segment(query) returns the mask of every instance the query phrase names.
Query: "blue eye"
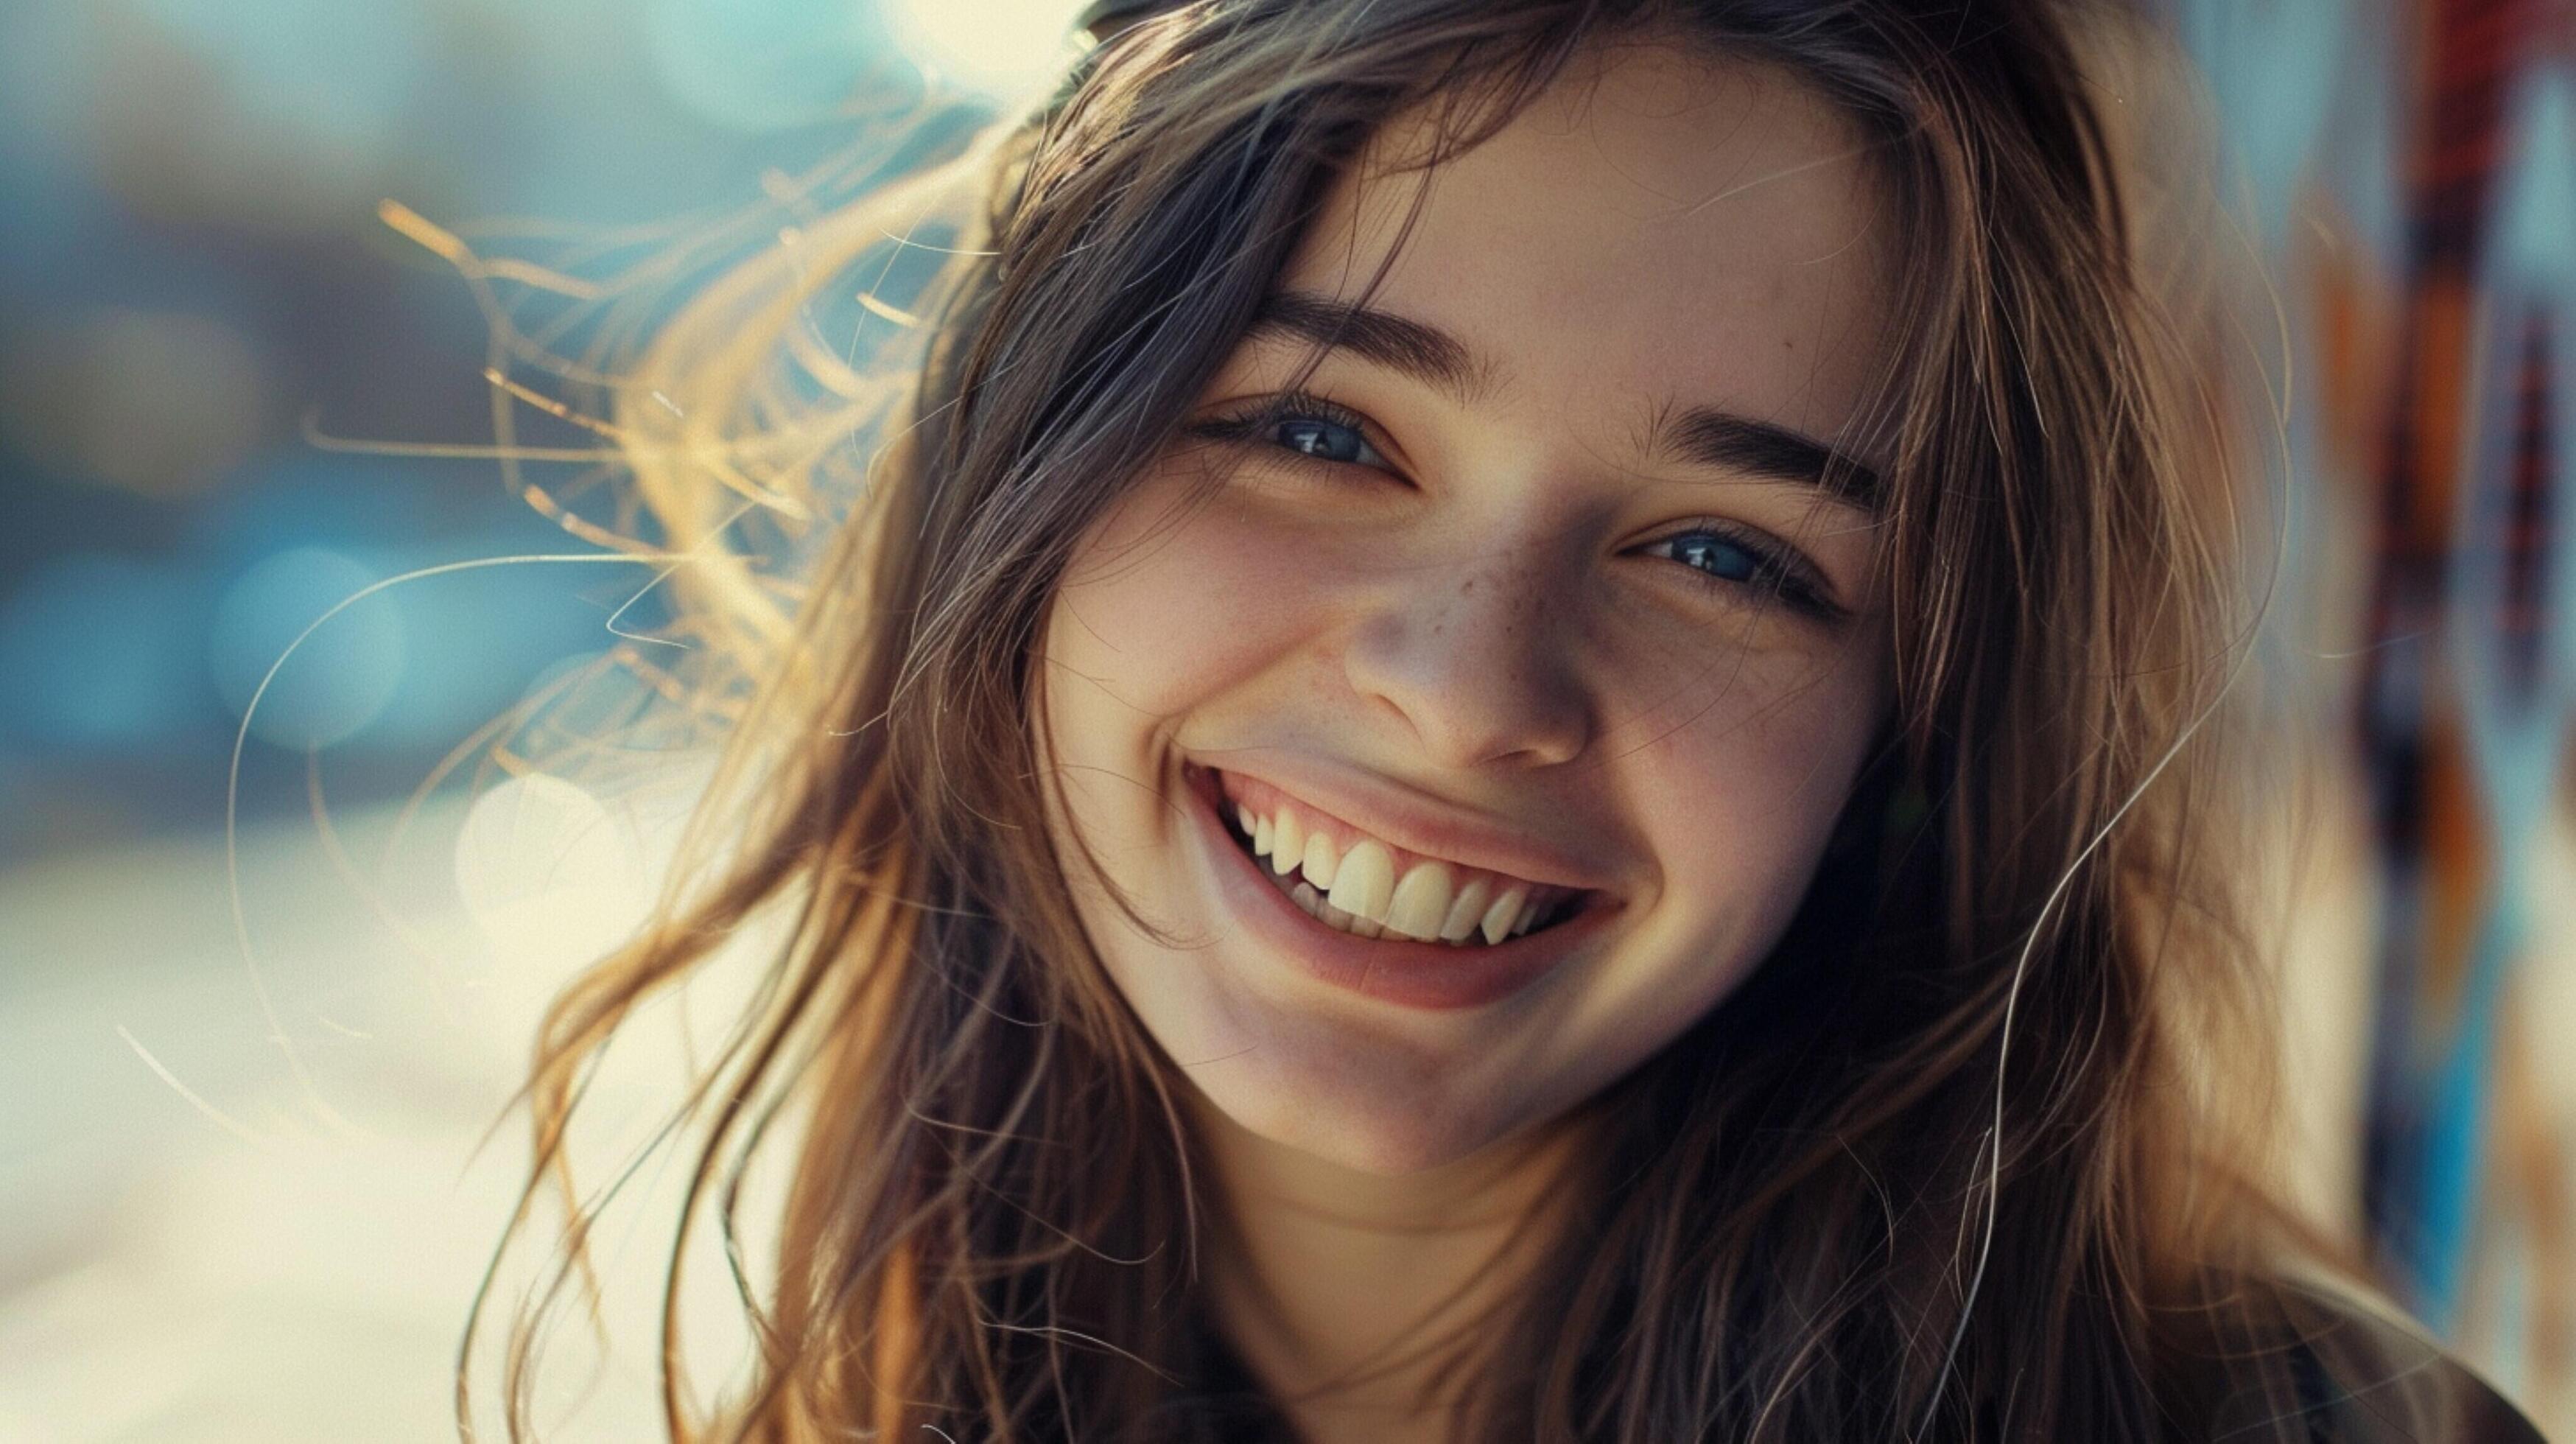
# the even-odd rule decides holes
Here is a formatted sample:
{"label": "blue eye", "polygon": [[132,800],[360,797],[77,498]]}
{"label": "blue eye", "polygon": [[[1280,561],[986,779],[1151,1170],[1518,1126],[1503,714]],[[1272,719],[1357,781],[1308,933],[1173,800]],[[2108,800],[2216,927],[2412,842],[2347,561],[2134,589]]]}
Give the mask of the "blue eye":
{"label": "blue eye", "polygon": [[1363,459],[1376,454],[1356,428],[1328,419],[1298,415],[1286,415],[1277,420],[1271,429],[1276,444],[1318,459],[1349,464],[1371,464]]}
{"label": "blue eye", "polygon": [[1649,545],[1648,553],[1667,555],[1689,569],[1704,589],[1762,605],[1784,604],[1797,611],[1822,618],[1839,617],[1843,611],[1813,579],[1807,564],[1776,551],[1772,545],[1704,523]]}
{"label": "blue eye", "polygon": [[1301,393],[1286,393],[1243,413],[1193,423],[1183,428],[1188,434],[1230,443],[1253,443],[1291,452],[1327,464],[1358,465],[1393,472],[1395,466],[1367,440],[1363,417],[1331,402]]}
{"label": "blue eye", "polygon": [[[1733,604],[1780,606],[1822,620],[1839,620],[1848,614],[1804,555],[1760,532],[1708,517],[1645,548],[1648,554],[1666,556],[1681,564],[1704,590]],[[1238,413],[1185,423],[1183,433],[1208,440],[1286,452],[1327,465],[1364,466],[1402,477],[1393,464],[1367,439],[1365,419],[1344,407],[1302,392],[1287,392]]]}
{"label": "blue eye", "polygon": [[1741,543],[1715,533],[1696,530],[1669,539],[1675,559],[1717,578],[1740,582],[1761,580],[1771,568],[1767,559]]}

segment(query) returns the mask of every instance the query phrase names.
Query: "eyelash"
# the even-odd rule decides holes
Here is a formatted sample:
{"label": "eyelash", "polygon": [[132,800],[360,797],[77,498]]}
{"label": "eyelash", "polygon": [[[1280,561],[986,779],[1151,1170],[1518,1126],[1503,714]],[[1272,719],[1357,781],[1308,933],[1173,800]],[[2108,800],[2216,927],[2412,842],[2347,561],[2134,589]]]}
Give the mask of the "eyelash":
{"label": "eyelash", "polygon": [[[1847,611],[1827,597],[1810,564],[1760,532],[1720,518],[1702,517],[1648,545],[1659,548],[1696,537],[1712,537],[1739,549],[1752,559],[1751,575],[1741,578],[1725,577],[1675,558],[1677,564],[1709,593],[1753,591],[1762,603],[1778,602],[1804,614],[1827,620],[1840,620]],[[1268,438],[1265,434],[1290,421],[1321,422],[1353,432],[1372,452],[1378,449],[1366,439],[1367,419],[1337,404],[1303,392],[1286,392],[1235,413],[1189,423],[1183,430],[1194,437],[1228,444],[1260,444],[1285,454],[1286,460],[1328,467],[1366,466],[1370,463],[1317,457]]]}

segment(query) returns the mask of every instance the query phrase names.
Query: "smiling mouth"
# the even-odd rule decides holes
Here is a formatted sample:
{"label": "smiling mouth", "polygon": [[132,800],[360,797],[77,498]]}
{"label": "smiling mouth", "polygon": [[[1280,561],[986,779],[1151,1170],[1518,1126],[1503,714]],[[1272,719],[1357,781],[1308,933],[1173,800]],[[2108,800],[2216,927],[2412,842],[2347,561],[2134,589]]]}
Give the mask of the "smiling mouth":
{"label": "smiling mouth", "polygon": [[1464,949],[1488,948],[1543,932],[1590,908],[1605,896],[1594,890],[1544,887],[1433,860],[1417,861],[1401,879],[1391,877],[1385,845],[1364,839],[1346,850],[1327,848],[1296,855],[1277,848],[1270,817],[1254,817],[1248,826],[1249,809],[1227,802],[1220,781],[1211,768],[1200,797],[1262,877],[1310,917],[1335,931],[1396,942],[1442,943]]}

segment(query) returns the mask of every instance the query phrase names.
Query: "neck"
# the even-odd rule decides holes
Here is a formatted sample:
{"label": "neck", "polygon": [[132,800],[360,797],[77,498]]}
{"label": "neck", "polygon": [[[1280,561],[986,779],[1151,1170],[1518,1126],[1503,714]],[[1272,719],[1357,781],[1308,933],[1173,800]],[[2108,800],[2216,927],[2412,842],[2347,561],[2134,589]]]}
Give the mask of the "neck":
{"label": "neck", "polygon": [[1221,1202],[1208,1253],[1210,1296],[1217,1323],[1263,1387],[1309,1439],[1365,1438],[1395,1444],[1444,1442],[1510,1307],[1557,1232],[1560,1180],[1574,1155],[1575,1127],[1533,1130],[1453,1163],[1397,1178],[1354,1171],[1254,1135],[1202,1103],[1198,1111]]}

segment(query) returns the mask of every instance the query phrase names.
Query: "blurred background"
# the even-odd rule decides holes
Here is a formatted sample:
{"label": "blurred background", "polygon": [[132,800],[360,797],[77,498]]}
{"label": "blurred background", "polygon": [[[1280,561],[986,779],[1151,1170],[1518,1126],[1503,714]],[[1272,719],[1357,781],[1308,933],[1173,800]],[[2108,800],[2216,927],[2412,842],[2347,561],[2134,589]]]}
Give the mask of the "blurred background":
{"label": "blurred background", "polygon": [[[1047,83],[1065,58],[1072,0],[0,0],[0,1160],[0,1441],[446,1439],[457,1330],[517,1181],[518,1135],[476,1147],[518,1080],[535,1015],[564,965],[638,903],[689,773],[609,799],[527,767],[490,769],[488,721],[596,666],[654,621],[649,568],[607,561],[495,463],[495,389],[485,380],[494,296],[595,302],[598,280],[683,235],[754,243],[797,220],[795,177],[847,154],[873,109],[906,109],[955,134]],[[2226,158],[2227,221],[2271,281],[2247,327],[2274,364],[2291,553],[2264,665],[2292,675],[2319,780],[2305,854],[2281,878],[2302,1192],[2381,1261],[2390,1288],[2556,1432],[2576,1431],[2576,848],[2569,845],[2569,717],[2576,704],[2576,554],[2555,523],[2576,508],[2576,260],[2576,7],[2565,0],[2161,0],[2150,14],[2196,62]],[[528,470],[579,476],[601,439],[504,397]],[[637,1437],[610,1385],[578,1437]]]}

